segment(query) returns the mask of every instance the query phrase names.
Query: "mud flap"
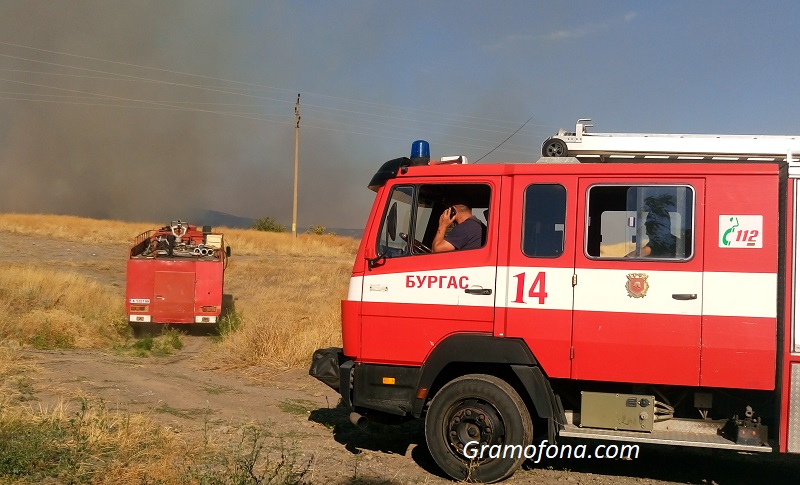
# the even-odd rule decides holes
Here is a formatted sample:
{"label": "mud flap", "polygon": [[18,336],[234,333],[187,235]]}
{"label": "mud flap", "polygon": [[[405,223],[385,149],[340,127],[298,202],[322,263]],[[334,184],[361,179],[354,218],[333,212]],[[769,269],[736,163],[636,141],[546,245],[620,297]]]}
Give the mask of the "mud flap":
{"label": "mud flap", "polygon": [[540,368],[531,366],[512,365],[511,367],[524,386],[535,407],[536,411],[540,418],[546,419],[548,423],[548,441],[555,444],[559,430],[563,429],[566,422],[565,414],[559,397],[554,394],[549,382],[542,373]]}

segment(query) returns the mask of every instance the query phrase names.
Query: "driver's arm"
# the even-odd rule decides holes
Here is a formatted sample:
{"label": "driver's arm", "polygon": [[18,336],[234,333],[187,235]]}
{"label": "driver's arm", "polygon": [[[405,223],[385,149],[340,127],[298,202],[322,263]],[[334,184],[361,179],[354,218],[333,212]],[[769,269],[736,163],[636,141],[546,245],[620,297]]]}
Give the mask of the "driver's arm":
{"label": "driver's arm", "polygon": [[433,253],[438,253],[452,251],[456,249],[452,244],[444,239],[447,228],[453,221],[455,217],[450,218],[450,211],[449,208],[444,211],[440,217],[438,229],[433,240],[431,249]]}
{"label": "driver's arm", "polygon": [[[649,245],[645,245],[640,248],[639,257],[649,257],[652,251],[651,247]],[[624,256],[626,257],[636,257],[636,250],[634,250]]]}

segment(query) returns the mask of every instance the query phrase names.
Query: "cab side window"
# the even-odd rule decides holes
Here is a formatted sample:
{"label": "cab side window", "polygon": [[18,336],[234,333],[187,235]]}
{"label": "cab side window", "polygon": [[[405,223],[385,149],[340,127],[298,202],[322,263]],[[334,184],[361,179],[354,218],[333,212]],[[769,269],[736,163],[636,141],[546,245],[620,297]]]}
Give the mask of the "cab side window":
{"label": "cab side window", "polygon": [[524,205],[522,243],[523,252],[527,257],[552,258],[559,257],[564,251],[566,208],[566,190],[563,186],[556,184],[534,184],[526,188],[524,198]]}
{"label": "cab side window", "polygon": [[687,260],[692,257],[692,245],[694,205],[694,192],[690,186],[644,185],[640,186],[608,185],[590,187],[588,197],[588,217],[586,223],[586,252],[589,257],[599,259],[633,258],[638,259]]}
{"label": "cab side window", "polygon": [[[486,243],[486,228],[491,212],[490,204],[491,196],[490,186],[486,184],[421,184],[397,186],[393,188],[386,207],[376,247],[379,255],[389,258],[427,254],[432,253],[432,247],[442,213],[454,206],[467,207],[483,228],[483,232],[480,247],[484,247]],[[447,234],[454,228],[450,227]]]}
{"label": "cab side window", "polygon": [[414,196],[414,186],[398,186],[393,189],[386,208],[377,244],[377,254],[382,255],[388,258],[407,255],[411,252],[407,236],[404,241],[402,236],[410,233],[412,208]]}

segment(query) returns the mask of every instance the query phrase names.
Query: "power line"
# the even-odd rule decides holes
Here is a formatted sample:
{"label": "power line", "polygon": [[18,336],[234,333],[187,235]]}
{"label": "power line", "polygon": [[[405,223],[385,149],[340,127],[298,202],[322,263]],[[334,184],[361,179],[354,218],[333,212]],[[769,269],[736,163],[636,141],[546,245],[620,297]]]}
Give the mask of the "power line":
{"label": "power line", "polygon": [[[120,65],[124,66],[192,77],[258,88],[290,93],[296,90],[280,88],[263,84],[239,81],[168,69],[148,66],[81,55],[5,42],[0,42],[0,45],[32,50],[71,57]],[[418,112],[429,116],[466,118],[481,121],[489,121],[503,123],[513,123],[515,122],[486,118],[476,117],[467,115],[442,113],[437,111],[378,103],[310,92],[306,92],[306,96],[311,95],[323,98],[378,107]],[[532,125],[550,129],[558,128],[548,124],[533,123]],[[216,88],[192,85],[185,86],[212,90]],[[166,81],[152,80],[150,81],[178,85],[185,85],[181,83],[173,83]],[[121,76],[142,79],[146,78],[121,74],[115,74]],[[71,68],[94,71],[86,68],[73,67]],[[34,62],[47,62],[43,61],[32,60]],[[231,92],[227,94],[240,94]],[[102,71],[96,71],[108,74]]]}
{"label": "power line", "polygon": [[[0,57],[8,57],[16,59],[68,68],[114,76],[118,76],[127,79],[145,82],[152,82],[185,87],[190,87],[223,93],[281,102],[286,101],[261,96],[238,93],[232,93],[228,91],[220,89],[174,82],[155,80],[141,77],[98,70],[43,61],[4,54],[0,54]],[[129,101],[136,101],[174,109],[181,109],[192,110],[187,108],[179,107],[164,103],[160,103],[146,100],[138,100],[95,93],[89,93],[82,91],[74,91],[80,93],[126,100]],[[242,115],[242,114],[226,112],[196,109],[194,111],[242,117],[255,120],[262,120],[262,118]],[[349,110],[341,110],[346,112],[391,118],[395,121],[416,121],[406,118],[400,119],[382,115],[376,115],[372,113],[365,113]],[[54,89],[73,91],[68,89],[20,81],[6,80],[9,82],[16,82],[33,86]],[[454,126],[447,123],[438,123],[429,119],[424,123],[446,126]],[[319,109],[337,110],[337,108],[331,108],[316,106]],[[396,123],[387,124],[387,126],[396,126]],[[329,129],[331,128],[317,127],[323,129]],[[456,126],[458,128],[464,129],[464,127]],[[343,130],[331,130],[334,131],[345,131]]]}
{"label": "power line", "polygon": [[[419,136],[419,127],[424,125],[477,132],[500,133],[506,130],[488,128],[477,123],[481,120],[496,123],[511,123],[506,121],[485,119],[471,116],[442,114],[438,112],[396,106],[311,93],[319,98],[396,110],[407,113],[431,113],[421,121],[407,116],[396,116],[314,104],[304,105],[314,113],[344,113],[354,115],[346,118],[346,122],[356,125],[348,130],[325,125],[325,117],[313,118],[308,128],[391,139],[407,139],[398,137],[398,132],[407,131],[410,136]],[[155,101],[127,96],[110,95],[9,79],[0,79],[34,87],[64,91],[114,101],[144,104],[137,106],[118,104],[94,104],[109,107],[128,107],[177,110],[229,116],[257,121],[265,121],[288,125],[289,121],[281,121],[265,118],[257,114],[198,108],[192,106],[212,106],[264,108],[264,104],[212,103],[185,101]],[[83,77],[105,81],[129,81],[153,83],[186,88],[199,89],[228,95],[243,96],[264,101],[274,101],[280,105],[287,104],[286,100],[260,95],[237,92],[229,88],[213,87],[155,79],[27,58],[0,53],[1,57],[93,73],[111,77],[87,76]],[[267,89],[285,90],[268,86],[134,64],[66,53],[8,43],[0,42],[1,45],[25,48],[62,55],[175,74],[190,76],[222,82]],[[473,143],[454,142],[447,145],[466,147],[470,149],[482,149],[481,143],[490,144],[491,140],[483,140],[477,137],[432,131],[428,129],[426,133],[430,135],[440,135],[446,138],[466,140]],[[45,75],[81,77],[75,74],[53,73],[37,73]],[[382,133],[375,125],[386,127],[391,135]],[[8,71],[38,74],[34,71],[2,69]],[[13,98],[17,100],[43,102],[43,100]],[[22,96],[48,96],[43,94],[30,94]],[[77,104],[71,100],[61,102],[65,104]],[[366,130],[360,127],[359,123],[366,123]],[[478,160],[483,159],[495,150],[492,150]],[[521,127],[511,135],[519,133]],[[524,153],[530,152],[521,147]],[[81,103],[89,106],[93,103]],[[530,122],[531,117],[523,126]],[[52,103],[60,102],[47,100]]]}
{"label": "power line", "polygon": [[250,83],[224,79],[208,76],[190,73],[135,64],[74,54],[40,48],[5,42],[0,42],[0,45],[2,45],[33,50],[66,56],[114,64],[168,73],[190,76],[211,80],[257,87],[265,87],[276,90],[290,92],[288,90]]}
{"label": "power line", "polygon": [[474,162],[472,163],[476,163],[478,162],[493,152],[507,141],[522,129],[532,118],[531,116],[519,129],[518,129],[513,133],[510,135],[502,142],[489,152],[485,155]]}
{"label": "power line", "polygon": [[192,85],[184,83],[179,83],[168,81],[150,79],[131,75],[116,73],[112,73],[105,71],[98,70],[43,61],[4,54],[0,54],[0,57],[4,57],[31,62],[39,63],[59,67],[116,76],[134,80],[143,81],[182,87],[186,87],[233,95],[284,102],[284,101],[277,98],[273,98],[248,94],[238,93],[212,87]]}
{"label": "power line", "polygon": [[[251,116],[246,114],[226,111],[202,109],[176,105],[172,103],[157,102],[148,100],[97,93],[58,87],[8,79],[0,78],[3,81],[32,86],[87,95],[79,99],[96,99],[101,98],[114,101],[128,102],[144,104],[144,106],[97,103],[78,103],[73,101],[55,100],[40,100],[21,98],[5,98],[22,101],[45,102],[57,104],[83,105],[92,106],[158,109],[164,109],[213,114],[242,118],[257,121],[263,121],[287,125],[291,122],[270,119],[259,116]],[[358,135],[377,137],[396,140],[407,140],[408,137],[402,137],[398,135],[398,129],[392,130],[390,135],[374,132],[368,126],[367,131],[357,131],[318,125],[310,124],[308,128]],[[447,144],[472,149],[482,149],[483,145],[466,144],[459,142]],[[441,134],[453,138],[461,138],[476,141],[489,141],[449,134]],[[54,95],[32,94],[29,96],[56,96]],[[434,135],[438,133],[428,131],[429,135]],[[415,135],[409,132],[409,136]]]}
{"label": "power line", "polygon": [[5,79],[0,77],[0,81],[15,83],[39,87],[83,94],[91,94],[95,96],[117,100],[142,103],[150,105],[183,110],[236,117],[259,121],[276,122],[276,121],[263,118],[241,115],[241,114],[212,110],[208,110],[197,108],[190,108],[152,101],[97,93],[88,93],[83,91],[36,84],[27,82]]}
{"label": "power line", "polygon": [[[0,71],[20,72],[46,75],[76,77],[87,79],[155,83],[164,83],[174,85],[191,87],[201,89],[219,89],[205,86],[191,85],[183,83],[173,83],[150,79],[125,75],[127,78],[113,77],[121,75],[104,71],[95,71],[105,73],[112,77],[84,76],[70,74],[8,69],[0,69]],[[360,115],[391,120],[391,123],[383,123],[370,120],[369,123],[379,123],[389,126],[396,126],[398,121],[407,121],[418,123],[416,119],[410,118],[398,118],[397,116],[377,114],[371,112],[367,113],[360,111],[310,104],[304,106],[313,110],[332,111]],[[452,126],[458,128],[494,133],[504,133],[506,130],[484,128],[479,126],[459,125],[428,120],[423,123],[442,126]],[[251,107],[263,107],[263,104],[227,103],[207,103],[187,101],[169,101],[169,103],[215,104],[215,105]],[[267,98],[250,95],[258,98],[285,104],[289,102],[284,100]],[[225,90],[218,90],[228,94],[241,94],[239,93],[231,93]],[[472,122],[452,119],[461,123],[470,123]],[[361,121],[367,121],[367,118],[360,118]],[[46,62],[35,60],[30,60],[34,62]],[[76,69],[86,69],[76,67]],[[65,65],[57,64],[62,67]]]}

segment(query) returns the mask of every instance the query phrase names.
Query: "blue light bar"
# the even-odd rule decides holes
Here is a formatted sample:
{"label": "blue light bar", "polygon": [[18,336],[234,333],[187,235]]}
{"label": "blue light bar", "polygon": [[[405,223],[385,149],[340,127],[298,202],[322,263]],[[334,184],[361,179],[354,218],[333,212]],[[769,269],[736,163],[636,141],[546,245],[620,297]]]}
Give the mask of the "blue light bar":
{"label": "blue light bar", "polygon": [[430,160],[430,150],[429,143],[424,140],[417,140],[412,143],[411,153],[410,157],[412,165],[427,165]]}

